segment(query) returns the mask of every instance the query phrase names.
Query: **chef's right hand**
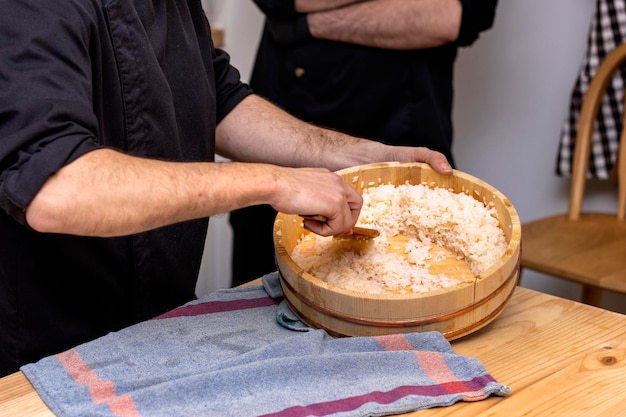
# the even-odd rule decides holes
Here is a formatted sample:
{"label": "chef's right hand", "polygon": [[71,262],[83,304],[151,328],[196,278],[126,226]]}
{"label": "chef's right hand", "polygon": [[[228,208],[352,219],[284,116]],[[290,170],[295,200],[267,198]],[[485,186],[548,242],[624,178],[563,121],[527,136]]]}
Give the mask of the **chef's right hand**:
{"label": "chef's right hand", "polygon": [[348,233],[357,222],[363,202],[361,195],[337,174],[322,168],[282,168],[278,170],[277,182],[277,189],[270,204],[278,211],[287,214],[310,215],[321,215],[327,218],[326,223],[310,219],[304,219],[304,228],[323,236],[332,236]]}

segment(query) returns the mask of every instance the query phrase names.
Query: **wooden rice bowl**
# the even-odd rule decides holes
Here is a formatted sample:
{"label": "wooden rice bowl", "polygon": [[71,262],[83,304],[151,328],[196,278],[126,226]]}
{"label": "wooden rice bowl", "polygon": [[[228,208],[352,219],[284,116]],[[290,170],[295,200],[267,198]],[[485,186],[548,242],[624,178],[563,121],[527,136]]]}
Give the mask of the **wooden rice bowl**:
{"label": "wooden rice bowl", "polygon": [[472,333],[492,322],[504,309],[518,282],[520,271],[520,255],[521,225],[515,208],[505,196],[487,183],[457,170],[450,176],[439,175],[426,164],[418,163],[396,163],[392,162],[357,166],[337,172],[360,193],[369,186],[390,183],[397,185],[406,183],[415,184],[427,183],[465,193],[480,201],[493,202],[508,244],[505,253],[498,262],[474,279],[448,288],[422,293],[396,294],[372,294],[347,290],[327,283],[304,271],[292,259],[290,255],[302,236],[311,233],[301,227],[302,219],[296,215],[278,214],[273,229],[276,260],[285,299],[292,310],[305,323],[312,327],[324,329],[330,334],[336,336],[372,336],[399,333],[440,331],[449,341]]}

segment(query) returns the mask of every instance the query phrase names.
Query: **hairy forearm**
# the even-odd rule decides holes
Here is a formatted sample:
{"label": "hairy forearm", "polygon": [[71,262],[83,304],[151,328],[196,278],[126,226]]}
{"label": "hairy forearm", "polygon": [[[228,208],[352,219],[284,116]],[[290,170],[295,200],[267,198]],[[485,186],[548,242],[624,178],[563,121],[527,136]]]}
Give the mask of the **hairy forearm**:
{"label": "hairy forearm", "polygon": [[343,7],[308,14],[308,21],[311,34],[316,38],[390,49],[418,49],[439,46],[455,40],[459,33],[462,11],[459,0],[371,0],[356,3]]}
{"label": "hairy forearm", "polygon": [[334,171],[348,167],[367,163],[393,161],[408,162],[427,162],[439,173],[449,174],[451,169],[445,157],[440,153],[421,147],[388,146],[379,142],[350,136],[337,131],[314,126],[297,119],[260,97],[251,95],[234,108],[219,125],[217,131],[217,148],[219,153],[235,160],[254,162],[267,162],[280,165],[299,167],[319,167]]}
{"label": "hairy forearm", "polygon": [[356,222],[361,205],[360,196],[336,174],[324,168],[304,168],[296,169],[261,163],[201,163],[168,162],[134,157],[110,149],[99,149],[86,154],[61,169],[47,181],[26,210],[26,219],[31,228],[40,232],[102,237],[129,235],[188,220],[205,217],[252,205],[269,204],[279,211],[290,214],[322,214],[329,219],[329,223],[316,225],[316,233],[328,235],[344,233]]}
{"label": "hairy forearm", "polygon": [[[138,158],[107,149],[101,149],[90,152],[63,168],[48,180],[27,209],[26,214],[29,225],[37,231],[93,236],[115,236],[131,234],[178,222],[229,211],[238,207],[264,201],[269,192],[264,186],[271,183],[271,167],[254,164],[237,164],[199,163],[177,163]],[[252,184],[249,178],[257,178],[256,182]]]}
{"label": "hairy forearm", "polygon": [[219,154],[235,160],[253,162],[267,162],[279,165],[301,167],[324,167],[331,170],[335,170],[380,159],[386,148],[380,143],[358,139],[341,133],[302,122],[258,96],[249,96],[228,115],[219,125],[217,131],[217,150]]}

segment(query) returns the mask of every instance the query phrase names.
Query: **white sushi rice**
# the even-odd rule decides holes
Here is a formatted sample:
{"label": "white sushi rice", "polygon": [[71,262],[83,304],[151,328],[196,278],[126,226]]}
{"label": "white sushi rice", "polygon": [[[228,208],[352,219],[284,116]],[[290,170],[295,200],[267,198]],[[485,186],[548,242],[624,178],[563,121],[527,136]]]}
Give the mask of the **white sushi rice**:
{"label": "white sushi rice", "polygon": [[[463,193],[456,193],[443,188],[407,184],[397,186],[389,184],[366,188],[363,193],[364,203],[358,225],[376,228],[381,231],[381,237],[368,241],[355,243],[345,240],[308,234],[294,249],[290,257],[303,269],[318,278],[341,288],[370,293],[405,292],[425,292],[457,285],[460,279],[442,274],[433,275],[429,271],[430,264],[445,260],[445,254],[430,252],[433,243],[449,250],[465,261],[474,275],[478,275],[494,264],[504,253],[507,243],[493,206],[488,206]],[[409,239],[401,253],[386,250],[390,244],[386,237],[402,235]],[[461,281],[475,277],[461,277]]]}

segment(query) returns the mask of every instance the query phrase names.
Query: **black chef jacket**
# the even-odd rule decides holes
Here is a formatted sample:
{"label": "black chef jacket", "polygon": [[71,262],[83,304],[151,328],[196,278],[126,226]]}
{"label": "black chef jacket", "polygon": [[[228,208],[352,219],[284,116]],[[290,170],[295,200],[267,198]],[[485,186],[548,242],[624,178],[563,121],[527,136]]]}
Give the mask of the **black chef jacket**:
{"label": "black chef jacket", "polygon": [[208,219],[187,222],[131,236],[115,238],[90,238],[33,232],[25,223],[25,209],[47,178],[63,166],[95,148],[107,147],[144,157],[175,161],[213,161],[216,124],[250,92],[230,63],[227,54],[213,48],[209,27],[199,0],[25,0],[18,2],[0,0],[0,173],[0,375],[15,371],[19,366],[128,325],[152,317],[192,299],[204,245]]}

